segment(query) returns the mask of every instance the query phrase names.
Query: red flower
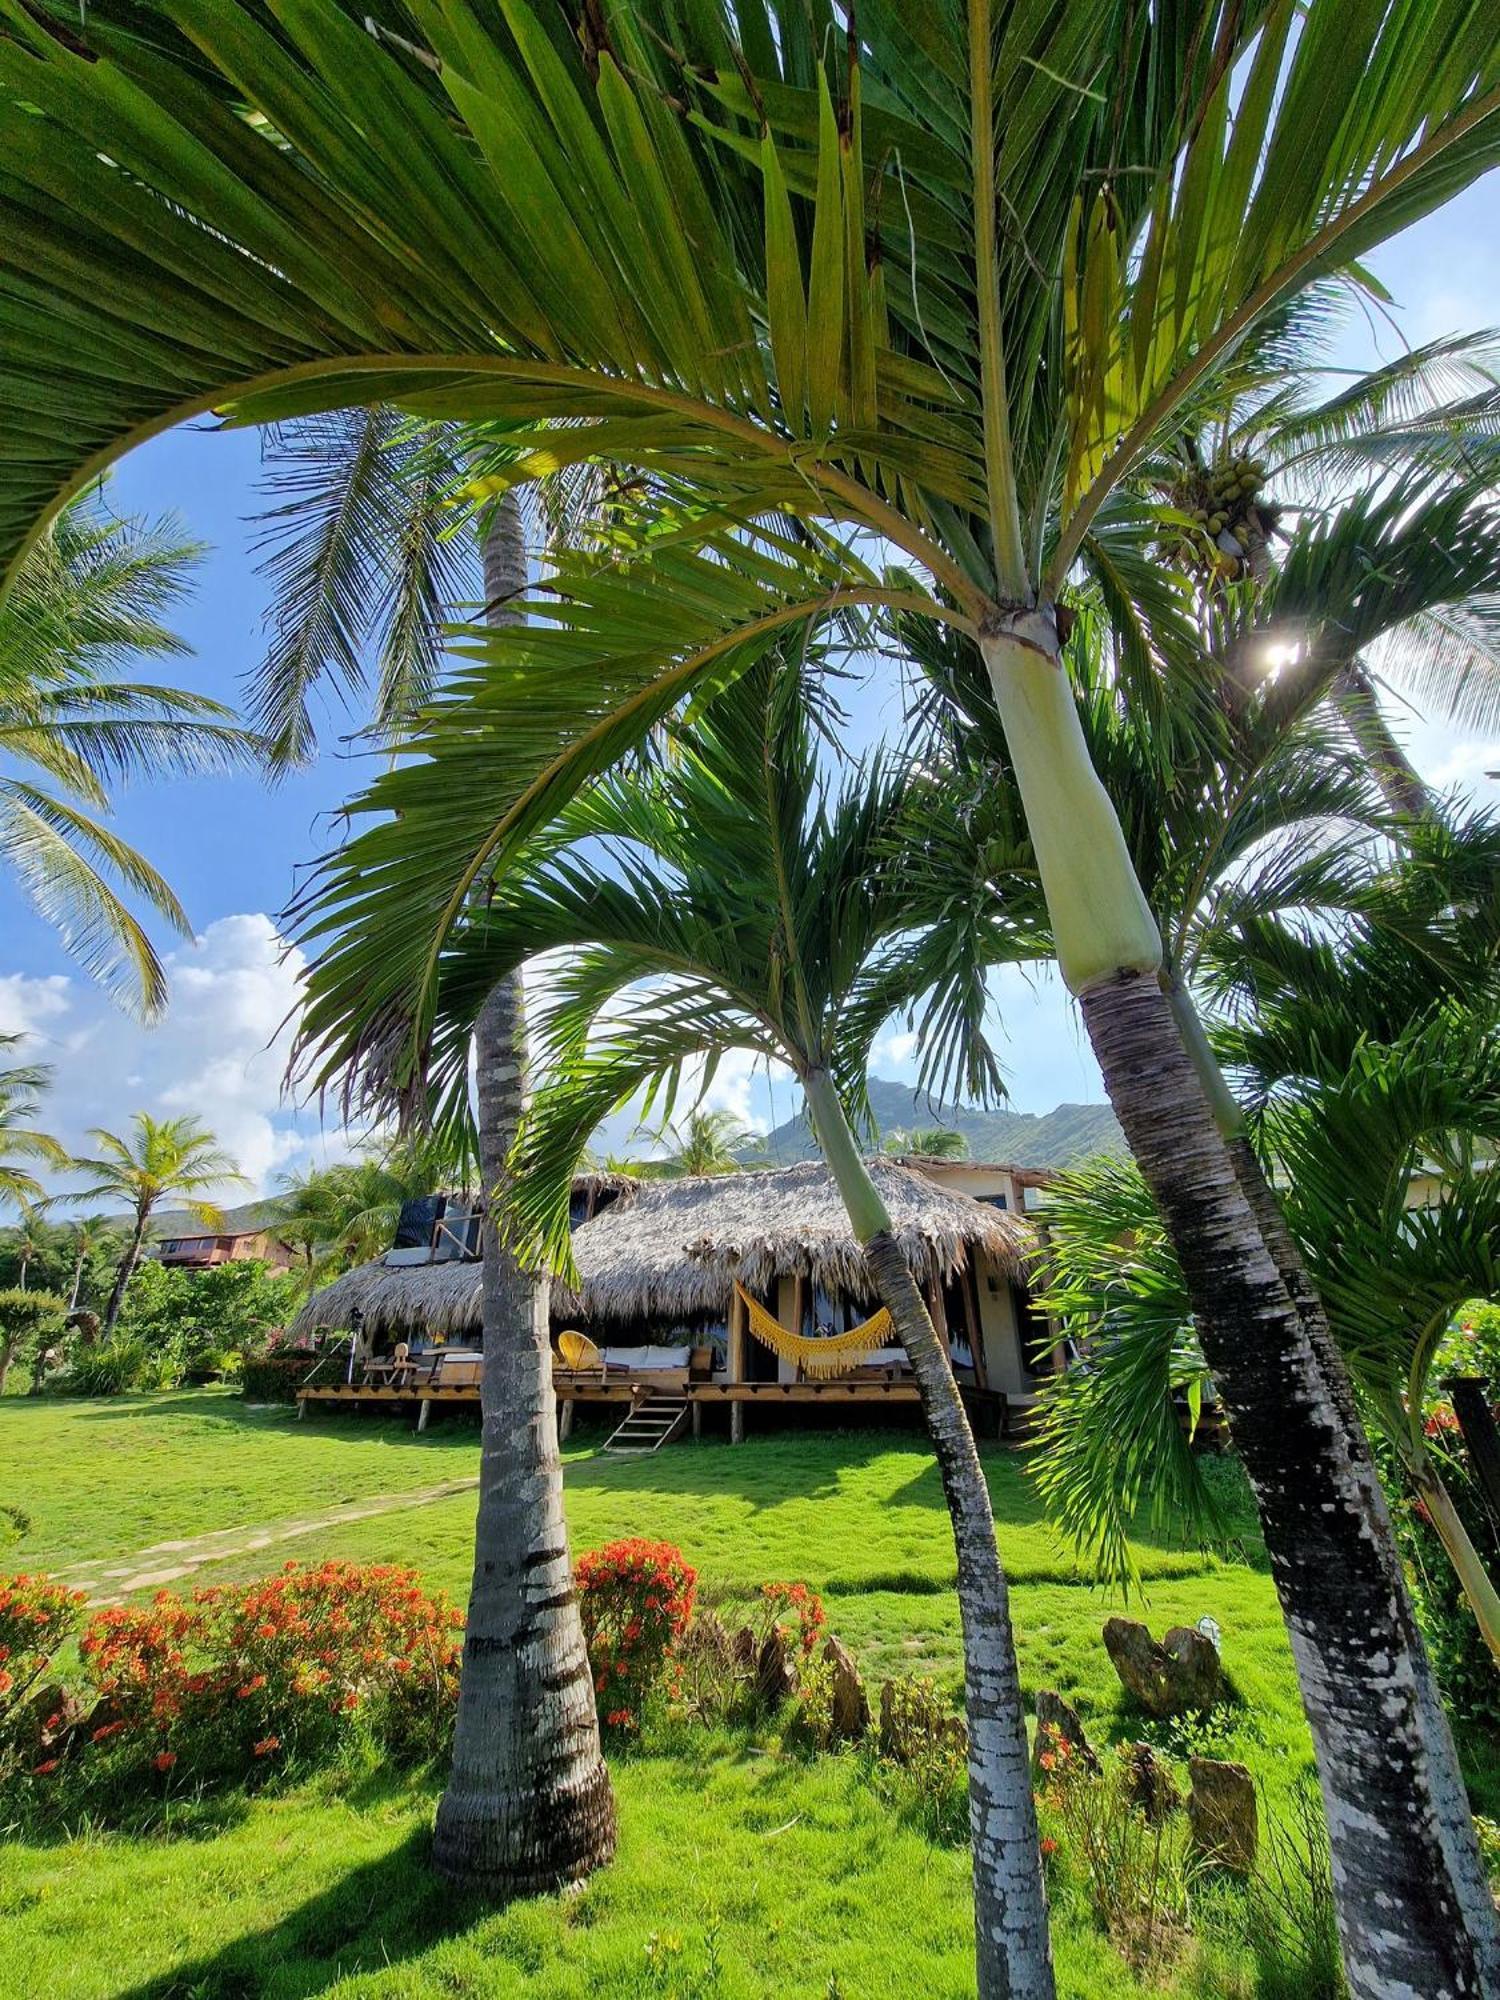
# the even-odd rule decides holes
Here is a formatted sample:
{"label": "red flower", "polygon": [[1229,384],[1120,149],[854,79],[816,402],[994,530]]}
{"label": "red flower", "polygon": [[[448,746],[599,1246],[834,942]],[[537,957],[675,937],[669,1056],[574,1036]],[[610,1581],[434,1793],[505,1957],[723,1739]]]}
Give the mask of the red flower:
{"label": "red flower", "polygon": [[1050,1836],[1044,1836],[1040,1843],[1040,1852],[1044,1858],[1050,1858],[1057,1850],[1057,1840]]}
{"label": "red flower", "polygon": [[154,1768],[159,1772],[164,1773],[170,1771],[178,1760],[175,1752],[164,1750],[157,1753],[152,1760]]}
{"label": "red flower", "polygon": [[270,1735],[253,1744],[253,1755],[258,1758],[263,1757],[275,1751],[281,1747],[281,1739],[274,1735]]}
{"label": "red flower", "polygon": [[52,1758],[38,1764],[34,1768],[34,1774],[39,1776],[52,1774],[59,1766],[60,1759]]}

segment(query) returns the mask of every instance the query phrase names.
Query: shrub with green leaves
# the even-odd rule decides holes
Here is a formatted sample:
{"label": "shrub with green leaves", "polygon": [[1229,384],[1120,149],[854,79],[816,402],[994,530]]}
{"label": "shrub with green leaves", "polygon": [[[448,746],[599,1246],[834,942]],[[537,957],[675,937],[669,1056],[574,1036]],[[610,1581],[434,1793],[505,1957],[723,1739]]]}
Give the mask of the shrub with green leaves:
{"label": "shrub with green leaves", "polygon": [[10,1369],[17,1360],[27,1359],[52,1337],[61,1335],[67,1311],[66,1303],[61,1297],[46,1291],[12,1288],[0,1291],[0,1393],[3,1393]]}

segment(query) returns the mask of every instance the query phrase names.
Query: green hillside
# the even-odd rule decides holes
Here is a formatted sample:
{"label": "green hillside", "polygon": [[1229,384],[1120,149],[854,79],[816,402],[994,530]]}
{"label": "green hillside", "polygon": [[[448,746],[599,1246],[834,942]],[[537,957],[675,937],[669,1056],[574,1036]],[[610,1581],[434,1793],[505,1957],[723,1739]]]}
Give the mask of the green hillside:
{"label": "green hillside", "polygon": [[[908,1085],[885,1079],[871,1079],[868,1094],[880,1132],[941,1126],[961,1132],[967,1140],[970,1158],[1034,1167],[1064,1167],[1101,1152],[1123,1153],[1126,1145],[1109,1105],[1061,1104],[1045,1115],[931,1102]],[[779,1126],[750,1150],[779,1164],[791,1164],[814,1156],[815,1147],[804,1117],[800,1113]]]}

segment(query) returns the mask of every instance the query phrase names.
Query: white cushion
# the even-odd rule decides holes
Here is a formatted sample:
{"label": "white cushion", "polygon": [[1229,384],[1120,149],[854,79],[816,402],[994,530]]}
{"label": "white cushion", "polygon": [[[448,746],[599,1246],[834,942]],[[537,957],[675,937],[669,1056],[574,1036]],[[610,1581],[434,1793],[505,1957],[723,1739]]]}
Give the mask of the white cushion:
{"label": "white cushion", "polygon": [[644,1372],[685,1368],[689,1365],[690,1348],[686,1346],[678,1347],[644,1345],[640,1346],[610,1346],[603,1349],[606,1365],[634,1372]]}

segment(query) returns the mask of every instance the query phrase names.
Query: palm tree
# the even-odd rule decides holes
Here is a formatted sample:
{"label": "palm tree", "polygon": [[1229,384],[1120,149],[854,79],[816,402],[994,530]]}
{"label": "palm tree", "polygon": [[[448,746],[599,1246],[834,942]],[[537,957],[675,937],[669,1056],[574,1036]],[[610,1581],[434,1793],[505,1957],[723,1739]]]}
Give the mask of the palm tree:
{"label": "palm tree", "polygon": [[184,936],[191,928],[176,897],[152,865],[105,823],[112,786],[133,777],[219,771],[251,763],[255,745],[220,704],[190,692],[135,680],[132,673],[141,655],[172,658],[189,650],[162,620],[185,595],[201,550],[166,523],[113,519],[91,500],[70,504],[28,553],[0,610],[0,857],[29,901],[89,973],[147,1019],[160,1015],[166,996],[165,975],[149,935],[120,892],[140,899]]}
{"label": "palm tree", "polygon": [[669,1124],[663,1128],[675,1142],[674,1150],[664,1157],[633,1163],[631,1171],[668,1178],[735,1173],[750,1163],[744,1151],[757,1137],[729,1110],[695,1108],[681,1124]]}
{"label": "palm tree", "polygon": [[88,1176],[90,1184],[75,1197],[80,1200],[119,1199],[131,1214],[131,1229],[104,1314],[102,1335],[109,1339],[116,1327],[130,1280],[139,1261],[154,1211],[169,1197],[185,1198],[190,1212],[208,1228],[222,1226],[220,1209],[203,1197],[206,1191],[246,1181],[212,1134],[190,1116],[160,1121],[143,1111],[135,1114],[127,1138],[96,1128],[88,1134],[98,1149],[97,1156],[75,1158],[72,1167]]}
{"label": "palm tree", "polygon": [[[1286,1180],[1290,1222],[1317,1278],[1362,1397],[1414,1497],[1424,1505],[1487,1643],[1500,1662],[1500,1594],[1453,1501],[1423,1425],[1437,1346],[1463,1301],[1500,1285],[1493,1245],[1500,1225],[1500,1179],[1468,1160],[1446,1172],[1437,1205],[1413,1211],[1404,1206],[1409,1177],[1437,1137],[1500,1125],[1495,1039],[1472,1017],[1438,1017],[1407,1028],[1392,1044],[1365,1044],[1346,1073],[1302,1080],[1268,1125],[1267,1142]],[[1039,1428],[1036,1478],[1053,1515],[1108,1576],[1129,1574],[1128,1531],[1138,1508],[1147,1507],[1155,1525],[1210,1538],[1225,1525],[1178,1418],[1177,1399],[1185,1394],[1195,1424],[1211,1379],[1197,1341],[1179,1269],[1139,1174],[1125,1163],[1099,1161],[1064,1177],[1049,1194],[1049,1309],[1086,1341],[1088,1362],[1052,1387]]]}
{"label": "palm tree", "polygon": [[73,1240],[74,1261],[67,1304],[70,1312],[78,1310],[87,1261],[90,1255],[105,1248],[117,1233],[117,1225],[105,1216],[84,1216],[76,1219],[68,1226]]}
{"label": "palm tree", "polygon": [[[0,1068],[0,1198],[13,1206],[26,1218],[32,1209],[46,1201],[44,1191],[36,1176],[16,1162],[33,1161],[64,1168],[69,1158],[59,1141],[31,1125],[41,1098],[53,1078],[50,1065],[22,1064]],[[0,1034],[0,1054],[16,1048],[23,1038],[18,1034]]]}
{"label": "palm tree", "polygon": [[[670,1108],[687,1071],[712,1068],[732,1048],[788,1066],[802,1085],[815,1134],[864,1249],[871,1280],[913,1364],[954,1527],[965,1650],[976,1909],[982,1991],[1051,1992],[1052,1978],[1019,1680],[987,1486],[952,1370],[854,1133],[868,1118],[865,1089],[871,1042],[894,1010],[925,1002],[928,1020],[969,1024],[982,1010],[983,966],[944,967],[944,945],[912,933],[901,870],[883,864],[887,842],[908,809],[905,767],[879,764],[832,796],[818,771],[806,689],[797,668],[762,661],[671,742],[659,765],[604,781],[542,840],[533,871],[504,881],[458,935],[444,976],[434,1089],[456,1119],[467,1113],[463,1056],[475,1008],[492,979],[532,953],[572,951],[541,1014],[539,1037],[549,1070],[522,1131],[511,1198],[518,1240],[538,1256],[570,1269],[569,1193],[573,1172],[598,1122],[640,1091]],[[990,959],[1044,948],[1033,897],[1030,928],[993,928]],[[989,1054],[978,1041],[964,1052],[976,1078],[994,1080]],[[708,1113],[713,1137],[722,1135],[725,1113]]]}
{"label": "palm tree", "polygon": [[943,1127],[914,1128],[895,1128],[883,1136],[882,1151],[894,1155],[913,1154],[930,1158],[955,1160],[967,1158],[969,1142],[961,1132]]}
{"label": "palm tree", "polygon": [[[615,1811],[589,1688],[586,1646],[572,1596],[550,1378],[548,1285],[485,1226],[484,1311],[488,1339],[476,1557],[453,1771],[438,1816],[435,1858],[449,1876],[499,1896],[586,1874],[613,1853]],[[507,624],[527,584],[523,524],[515,494],[478,510],[478,536],[458,532],[452,492],[474,441],[451,426],[413,426],[390,411],[373,408],[300,423],[278,432],[270,466],[279,503],[268,518],[269,571],[274,590],[273,641],[251,692],[276,764],[291,765],[312,748],[311,697],[330,676],[349,698],[364,691],[364,658],[373,650],[381,662],[370,729],[395,746],[436,684],[443,620],[482,587],[487,623]],[[500,1187],[520,1114],[526,1063],[525,999],[517,977],[506,980],[475,1018],[475,1056],[480,1118],[476,1149],[487,1192]],[[390,1238],[389,1175],[370,1161],[360,1170],[339,1170],[297,1198],[314,1211],[333,1195],[334,1233],[349,1254],[373,1255]],[[404,1151],[438,1184],[440,1164],[430,1144],[407,1142]],[[553,482],[539,511],[554,532],[576,525],[556,504]],[[538,1671],[514,1672],[523,1651]]]}
{"label": "palm tree", "polygon": [[6,302],[8,423],[25,437],[0,504],[11,547],[130,440],[210,407],[253,423],[381,401],[495,423],[494,488],[542,469],[608,458],[653,478],[651,517],[605,551],[558,564],[544,630],[475,635],[476,668],[434,708],[417,741],[444,773],[408,764],[377,787],[374,821],[328,868],[308,917],[324,938],[326,1068],[378,1047],[420,1063],[444,939],[496,865],[675,704],[793,630],[860,607],[899,605],[975,636],[1015,762],[1065,978],[1077,996],[1117,1113],[1171,1229],[1252,1477],[1297,1648],[1334,1834],[1346,1968],[1355,1994],[1500,1983],[1500,1944],[1367,1455],[1326,1324],[1277,1210],[1214,1114],[1229,1108],[1188,1007],[1159,985],[1160,944],[1109,798],[1089,764],[1064,672],[1057,605],[1120,483],[1264,317],[1480,175],[1500,145],[1500,49],[1486,13],[1463,0],[1397,0],[1352,19],[1338,0],[1197,1],[1163,12],[1113,0],[1054,19],[984,0],[897,0],[854,17],[829,5],[779,13],[648,1],[604,16],[592,5],[396,8],[371,28],[342,0],[270,24],[240,0],[181,31],[162,12],[98,0],[82,32],[61,2],[26,14],[0,53],[10,113],[0,155],[17,227]]}
{"label": "palm tree", "polygon": [[429,1137],[417,1136],[371,1147],[352,1161],[284,1177],[276,1201],[278,1228],[289,1227],[305,1238],[311,1261],[326,1281],[352,1265],[378,1258],[392,1245],[403,1205],[439,1190],[459,1193],[464,1169],[451,1151]]}

